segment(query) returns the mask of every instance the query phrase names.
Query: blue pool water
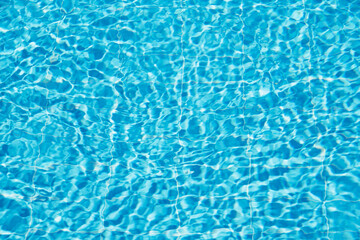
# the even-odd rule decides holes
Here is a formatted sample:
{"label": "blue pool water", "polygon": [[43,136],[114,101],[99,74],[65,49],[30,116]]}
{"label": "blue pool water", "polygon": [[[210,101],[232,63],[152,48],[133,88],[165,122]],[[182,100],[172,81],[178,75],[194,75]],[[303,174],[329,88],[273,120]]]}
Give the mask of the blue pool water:
{"label": "blue pool water", "polygon": [[0,0],[0,239],[143,239],[148,240],[179,239],[360,239],[360,0],[354,0],[114,0]]}

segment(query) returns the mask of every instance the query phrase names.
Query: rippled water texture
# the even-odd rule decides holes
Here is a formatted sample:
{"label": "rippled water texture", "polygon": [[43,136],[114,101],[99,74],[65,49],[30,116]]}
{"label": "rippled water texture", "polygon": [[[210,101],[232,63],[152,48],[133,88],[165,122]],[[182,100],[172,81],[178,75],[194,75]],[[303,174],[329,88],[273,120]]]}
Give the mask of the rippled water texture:
{"label": "rippled water texture", "polygon": [[360,239],[360,121],[360,0],[136,0],[53,0],[0,0],[0,239],[143,239],[150,240],[173,239],[181,240],[204,239],[336,239],[345,240]]}

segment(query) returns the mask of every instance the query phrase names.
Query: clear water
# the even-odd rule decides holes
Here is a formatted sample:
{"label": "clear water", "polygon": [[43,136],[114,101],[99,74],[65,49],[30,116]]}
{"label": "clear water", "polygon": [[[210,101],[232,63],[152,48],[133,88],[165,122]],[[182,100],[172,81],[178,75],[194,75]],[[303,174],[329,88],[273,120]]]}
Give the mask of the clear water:
{"label": "clear water", "polygon": [[256,239],[360,239],[360,136],[360,2],[356,0],[227,0],[140,0],[136,1],[94,0],[44,0],[40,1],[0,0],[0,239]]}

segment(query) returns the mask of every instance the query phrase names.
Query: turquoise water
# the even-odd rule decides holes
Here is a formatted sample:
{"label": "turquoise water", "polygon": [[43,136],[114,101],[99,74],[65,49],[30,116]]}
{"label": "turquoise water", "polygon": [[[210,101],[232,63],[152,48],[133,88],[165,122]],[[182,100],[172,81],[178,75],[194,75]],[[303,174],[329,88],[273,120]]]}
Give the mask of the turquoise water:
{"label": "turquoise water", "polygon": [[38,1],[0,0],[0,239],[183,239],[360,239],[360,123],[360,1],[356,0],[238,0],[234,1],[206,0],[122,0],[44,0]]}

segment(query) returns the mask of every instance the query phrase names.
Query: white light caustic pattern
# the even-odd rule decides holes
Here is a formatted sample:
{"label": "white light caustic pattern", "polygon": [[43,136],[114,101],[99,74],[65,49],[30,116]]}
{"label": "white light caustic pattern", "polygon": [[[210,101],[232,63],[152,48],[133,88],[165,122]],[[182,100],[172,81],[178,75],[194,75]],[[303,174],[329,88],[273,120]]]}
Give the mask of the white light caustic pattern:
{"label": "white light caustic pattern", "polygon": [[133,1],[91,0],[63,0],[22,2],[16,0],[0,4],[0,200],[0,238],[17,239],[216,239],[359,239],[359,161],[360,47],[358,39],[360,26],[358,1],[254,0],[219,1],[215,0]]}

